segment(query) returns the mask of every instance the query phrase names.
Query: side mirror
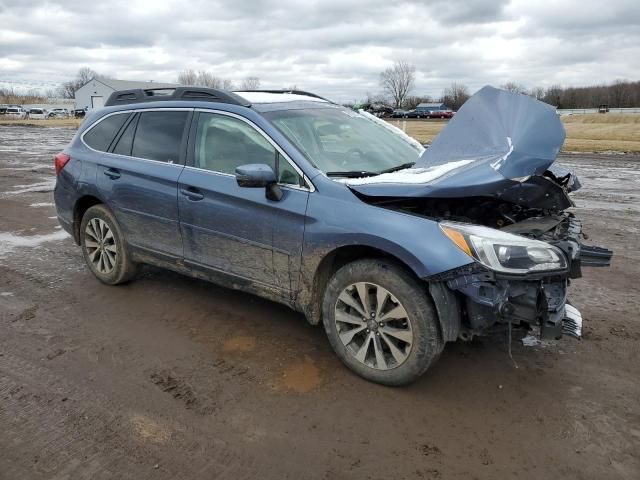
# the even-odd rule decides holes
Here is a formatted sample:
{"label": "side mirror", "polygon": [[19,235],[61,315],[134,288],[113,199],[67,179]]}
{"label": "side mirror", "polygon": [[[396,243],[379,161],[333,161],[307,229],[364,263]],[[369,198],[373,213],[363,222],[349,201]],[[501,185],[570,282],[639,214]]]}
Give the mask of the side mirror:
{"label": "side mirror", "polygon": [[236,181],[240,187],[258,188],[262,187],[262,188],[266,187],[271,183],[276,183],[277,181],[275,173],[271,167],[265,164],[246,164],[248,165],[243,165],[236,168]]}
{"label": "side mirror", "polygon": [[282,198],[283,193],[277,183],[276,175],[272,168],[265,164],[248,164],[237,167],[235,171],[237,184],[241,187],[254,188],[266,188],[266,197],[270,200],[278,201]]}

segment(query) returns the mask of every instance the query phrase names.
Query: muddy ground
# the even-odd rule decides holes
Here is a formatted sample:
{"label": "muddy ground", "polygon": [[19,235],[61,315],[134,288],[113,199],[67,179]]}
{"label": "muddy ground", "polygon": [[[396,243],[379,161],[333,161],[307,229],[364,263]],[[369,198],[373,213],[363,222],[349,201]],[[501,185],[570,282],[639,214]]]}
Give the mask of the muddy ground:
{"label": "muddy ground", "polygon": [[616,250],[612,269],[591,269],[571,286],[571,299],[585,316],[585,338],[536,347],[513,346],[518,368],[508,359],[505,338],[448,345],[438,364],[409,388],[387,388],[366,382],[350,373],[333,355],[321,329],[307,325],[302,316],[282,306],[171,273],[150,268],[134,283],[118,287],[103,286],[85,269],[79,248],[58,228],[51,196],[54,182],[51,159],[70,139],[74,131],[62,128],[0,127],[0,479],[31,479],[322,478],[541,479],[640,479],[640,248],[640,156],[563,156],[560,162],[576,169],[585,187],[574,196],[592,243]]}

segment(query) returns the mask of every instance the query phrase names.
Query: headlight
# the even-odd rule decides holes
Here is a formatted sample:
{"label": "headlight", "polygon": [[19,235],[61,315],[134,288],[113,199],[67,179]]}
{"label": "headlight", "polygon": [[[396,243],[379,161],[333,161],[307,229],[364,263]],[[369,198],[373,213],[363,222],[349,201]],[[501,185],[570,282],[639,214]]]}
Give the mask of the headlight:
{"label": "headlight", "polygon": [[565,256],[559,249],[544,242],[482,226],[448,222],[440,222],[440,229],[463,251],[485,266],[494,271],[515,274],[522,274],[532,272],[550,271],[566,269],[567,265]]}

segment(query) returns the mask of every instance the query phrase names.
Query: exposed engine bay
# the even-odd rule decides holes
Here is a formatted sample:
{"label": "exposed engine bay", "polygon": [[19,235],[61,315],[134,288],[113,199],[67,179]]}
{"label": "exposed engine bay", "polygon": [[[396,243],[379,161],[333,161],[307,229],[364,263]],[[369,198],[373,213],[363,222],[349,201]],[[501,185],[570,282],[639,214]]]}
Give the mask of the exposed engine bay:
{"label": "exposed engine bay", "polygon": [[[360,196],[364,201],[382,207],[406,212],[439,221],[446,220],[485,226],[549,243],[563,251],[568,259],[568,269],[556,274],[532,274],[520,279],[510,276],[499,275],[477,264],[465,270],[448,272],[430,280],[446,282],[448,287],[459,293],[463,319],[459,337],[466,340],[474,336],[504,330],[508,323],[527,331],[532,327],[540,327],[540,338],[559,339],[563,334],[580,338],[582,321],[579,311],[567,303],[567,288],[570,280],[582,277],[582,266],[609,266],[612,252],[603,248],[587,246],[581,243],[588,238],[582,229],[582,224],[573,213],[556,208],[549,209],[522,205],[501,199],[482,197],[448,198],[384,198]],[[564,200],[558,203],[564,207],[573,205],[569,197],[569,177],[556,178],[550,171],[548,179],[560,187]],[[577,179],[571,177],[571,183],[576,189]]]}
{"label": "exposed engine bay", "polygon": [[[554,109],[529,97],[485,87],[468,101],[410,169],[375,177],[345,181],[356,195],[367,203],[424,217],[439,222],[444,233],[476,262],[426,279],[432,288],[434,282],[443,282],[456,296],[447,298],[445,303],[460,302],[452,308],[460,310],[460,331],[448,333],[448,340],[463,339],[512,328],[527,330],[540,328],[540,337],[558,339],[564,334],[580,338],[582,323],[580,312],[567,302],[567,288],[571,279],[581,278],[583,266],[609,266],[612,252],[605,248],[583,245],[588,236],[583,232],[581,221],[568,209],[575,206],[569,195],[580,188],[580,183],[573,173],[553,163],[564,141],[565,131]],[[517,267],[525,266],[527,255],[544,263],[544,254],[555,263],[533,268],[508,268],[509,262]],[[488,247],[482,246],[483,238],[489,238]]]}

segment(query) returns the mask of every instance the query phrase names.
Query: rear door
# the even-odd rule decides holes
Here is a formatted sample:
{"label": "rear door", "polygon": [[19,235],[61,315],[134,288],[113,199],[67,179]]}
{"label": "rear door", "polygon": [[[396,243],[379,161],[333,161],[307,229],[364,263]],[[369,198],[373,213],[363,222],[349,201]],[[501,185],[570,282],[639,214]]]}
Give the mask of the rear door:
{"label": "rear door", "polygon": [[[297,286],[306,209],[309,192],[302,182],[302,175],[283,155],[282,151],[263,132],[241,117],[223,112],[199,112],[194,119],[189,148],[190,160],[179,180],[178,197],[185,263],[220,271],[264,286],[277,288],[290,296]],[[278,173],[283,194],[281,201],[268,200],[264,188],[244,188],[238,186],[235,176],[236,167],[250,163],[268,164]]]}
{"label": "rear door", "polygon": [[182,240],[178,221],[177,182],[184,165],[186,134],[192,113],[191,109],[155,109],[131,113],[108,148],[108,153],[102,156],[97,173],[99,187],[123,229],[128,242],[133,246],[153,254],[176,260],[182,260]]}

